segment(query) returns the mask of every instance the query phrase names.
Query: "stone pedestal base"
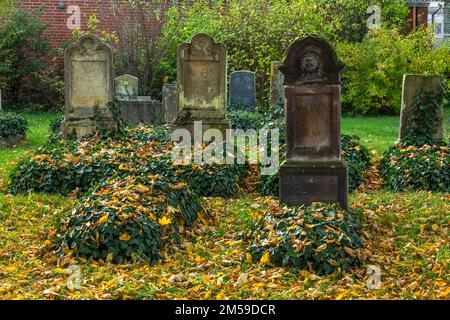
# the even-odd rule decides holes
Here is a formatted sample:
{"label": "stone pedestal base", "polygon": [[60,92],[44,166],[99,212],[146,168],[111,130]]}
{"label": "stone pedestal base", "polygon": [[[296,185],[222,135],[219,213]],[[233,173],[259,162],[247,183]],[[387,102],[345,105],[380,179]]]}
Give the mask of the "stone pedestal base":
{"label": "stone pedestal base", "polygon": [[306,162],[290,160],[284,162],[281,166],[279,172],[279,181],[280,202],[290,205],[294,205],[309,204],[313,202],[339,202],[343,208],[347,208],[348,202],[347,196],[348,180],[348,171],[346,163],[340,160],[319,162]]}
{"label": "stone pedestal base", "polygon": [[194,129],[195,121],[201,122],[202,134],[202,138],[205,131],[209,129],[217,129],[221,131],[223,136],[224,142],[226,137],[226,130],[230,128],[229,122],[225,119],[217,119],[197,120],[181,121],[178,119],[176,119],[173,125],[173,130],[182,128],[186,129],[190,132],[192,139],[194,136]]}
{"label": "stone pedestal base", "polygon": [[136,126],[140,124],[160,124],[164,123],[164,111],[161,102],[149,99],[151,97],[137,97],[136,99],[126,100],[119,100],[120,107],[121,113],[121,117],[123,121],[132,126]]}
{"label": "stone pedestal base", "polygon": [[104,131],[102,130],[111,131],[117,131],[117,124],[114,120],[96,121],[89,119],[85,119],[81,120],[72,121],[64,120],[60,126],[63,137],[68,138],[80,138],[94,134],[95,131]]}

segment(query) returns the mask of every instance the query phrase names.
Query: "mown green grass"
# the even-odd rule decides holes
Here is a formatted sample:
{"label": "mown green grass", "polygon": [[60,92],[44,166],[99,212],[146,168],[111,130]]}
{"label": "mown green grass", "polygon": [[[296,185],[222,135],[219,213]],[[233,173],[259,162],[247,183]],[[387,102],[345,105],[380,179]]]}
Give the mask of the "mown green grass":
{"label": "mown green grass", "polygon": [[[352,135],[356,135],[360,137],[363,144],[376,150],[381,153],[385,151],[394,144],[398,138],[399,130],[399,116],[383,116],[381,117],[344,117],[342,121],[342,134]],[[450,108],[446,108],[444,111],[444,127],[447,138],[450,133]]]}
{"label": "mown green grass", "polygon": [[29,129],[27,132],[26,140],[16,147],[0,149],[0,173],[1,175],[5,174],[15,165],[16,161],[34,149],[44,144],[48,138],[49,134],[49,127],[52,121],[57,119],[62,115],[55,113],[34,114],[20,113],[20,115],[26,118],[29,124]]}

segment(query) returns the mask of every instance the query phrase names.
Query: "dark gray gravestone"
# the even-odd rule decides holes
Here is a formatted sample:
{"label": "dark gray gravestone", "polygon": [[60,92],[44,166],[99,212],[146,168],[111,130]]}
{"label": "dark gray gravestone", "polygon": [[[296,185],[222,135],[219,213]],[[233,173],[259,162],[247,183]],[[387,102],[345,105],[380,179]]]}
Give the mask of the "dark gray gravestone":
{"label": "dark gray gravestone", "polygon": [[164,119],[166,123],[170,123],[174,121],[176,119],[178,110],[178,102],[177,85],[175,84],[165,84],[162,89],[162,101],[164,112],[165,114]]}
{"label": "dark gray gravestone", "polygon": [[284,88],[284,77],[283,73],[278,69],[283,64],[278,61],[273,61],[271,64],[270,87],[270,107],[280,106],[278,105],[284,106],[285,91]]}
{"label": "dark gray gravestone", "polygon": [[152,100],[148,97],[138,97],[133,100],[125,99],[123,100],[119,99],[120,109],[121,113],[121,117],[124,122],[132,126],[136,126],[140,124],[159,124],[164,123],[164,112],[161,101]]}
{"label": "dark gray gravestone", "polygon": [[254,108],[256,105],[255,75],[253,72],[240,70],[231,73],[230,80],[230,99],[229,104],[239,106],[244,106]]}
{"label": "dark gray gravestone", "polygon": [[285,80],[286,110],[286,161],[280,166],[280,201],[290,205],[308,204],[312,202],[340,202],[343,207],[347,207],[347,166],[340,158],[340,119],[341,115],[340,94],[340,73],[342,66],[338,64],[335,51],[324,39],[316,36],[309,36],[294,42],[291,46],[280,70],[284,73]]}

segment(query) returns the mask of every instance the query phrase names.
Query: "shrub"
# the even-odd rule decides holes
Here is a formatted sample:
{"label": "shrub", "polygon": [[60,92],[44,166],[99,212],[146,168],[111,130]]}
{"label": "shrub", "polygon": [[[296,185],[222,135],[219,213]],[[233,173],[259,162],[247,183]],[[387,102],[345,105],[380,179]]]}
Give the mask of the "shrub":
{"label": "shrub", "polygon": [[450,56],[449,52],[450,48],[448,44],[434,47],[434,33],[426,29],[421,29],[408,35],[403,35],[394,30],[379,29],[369,32],[361,43],[338,43],[336,47],[338,55],[346,66],[342,74],[343,82],[343,92],[342,99],[344,111],[359,114],[396,114],[400,111],[401,101],[402,80],[405,73],[433,74],[440,74],[449,75]]}
{"label": "shrub", "polygon": [[256,218],[252,235],[254,239],[250,249],[253,260],[273,263],[274,265],[313,270],[320,274],[329,274],[335,271],[346,271],[360,263],[358,250],[362,245],[362,241],[359,235],[359,224],[354,216],[357,212],[341,210],[337,205],[327,205],[315,203],[310,206],[302,206],[295,208],[272,208],[264,212],[258,212],[254,214]]}
{"label": "shrub", "polygon": [[0,117],[0,137],[20,136],[24,137],[28,128],[28,123],[26,119],[19,115],[8,115]]}
{"label": "shrub", "polygon": [[[256,73],[256,87],[259,104],[263,107],[268,104],[269,83],[271,61],[281,61],[289,45],[297,38],[307,33],[313,33],[321,35],[335,43],[342,41],[359,41],[366,31],[367,9],[367,0],[312,0],[308,1],[298,0],[293,1],[287,0],[268,1],[264,0],[230,1],[216,1],[202,0],[174,5],[166,14],[166,20],[163,30],[163,36],[160,40],[162,46],[167,47],[168,51],[160,63],[169,77],[169,81],[174,81],[176,74],[176,48],[180,43],[190,41],[195,34],[201,32],[209,33],[217,41],[223,42],[227,47],[228,64],[230,72],[238,70],[250,70]],[[404,2],[396,0],[379,0],[371,3],[380,5],[383,9],[383,23],[386,27],[403,26],[408,10]]]}
{"label": "shrub", "polygon": [[388,189],[395,191],[420,190],[436,191],[441,192],[450,192],[450,150],[448,145],[424,145],[419,147],[401,142],[394,146],[386,152],[380,164],[381,175],[383,179],[383,186]]}
{"label": "shrub", "polygon": [[[343,135],[341,139],[341,153],[342,159],[348,164],[348,191],[353,192],[363,181],[364,173],[370,162],[370,155],[367,148],[361,145],[357,136],[349,136]],[[259,180],[256,186],[259,193],[266,196],[273,196],[278,198],[279,194],[279,178],[277,173],[273,175],[262,175]],[[284,161],[285,145],[280,145],[280,163]]]}
{"label": "shrub", "polygon": [[187,188],[185,183],[173,184],[169,181],[157,175],[151,175],[135,176],[131,175],[125,177],[113,179],[100,185],[89,195],[85,198],[75,210],[60,238],[59,251],[64,253],[71,249],[77,256],[89,258],[106,260],[116,263],[138,258],[150,262],[155,262],[160,256],[160,252],[168,244],[176,243],[179,239],[179,226],[191,226],[201,209],[200,199]]}
{"label": "shrub", "polygon": [[61,72],[55,68],[55,64],[44,63],[51,59],[49,42],[43,37],[48,25],[41,22],[43,6],[38,10],[27,11],[19,7],[14,8],[0,19],[0,87],[4,92],[5,99],[4,104],[11,109],[25,109],[35,111],[44,111],[52,109],[60,110],[63,104],[64,92],[64,85]]}
{"label": "shrub", "polygon": [[265,121],[264,117],[265,116],[257,112],[245,110],[241,110],[237,109],[239,110],[228,111],[227,115],[230,125],[232,129],[241,129],[243,130],[254,129],[256,130],[262,127]]}
{"label": "shrub", "polygon": [[247,166],[215,164],[199,166],[195,164],[183,166],[173,164],[171,160],[171,146],[169,142],[168,127],[154,126],[125,129],[123,135],[108,138],[103,140],[96,137],[87,138],[80,141],[68,141],[54,140],[50,143],[38,149],[30,159],[23,160],[15,167],[10,175],[9,189],[12,194],[35,192],[66,194],[75,191],[85,193],[96,184],[117,175],[123,175],[133,173],[159,174],[163,176],[187,182],[199,195],[231,197],[237,194],[239,190],[238,184],[247,170]]}

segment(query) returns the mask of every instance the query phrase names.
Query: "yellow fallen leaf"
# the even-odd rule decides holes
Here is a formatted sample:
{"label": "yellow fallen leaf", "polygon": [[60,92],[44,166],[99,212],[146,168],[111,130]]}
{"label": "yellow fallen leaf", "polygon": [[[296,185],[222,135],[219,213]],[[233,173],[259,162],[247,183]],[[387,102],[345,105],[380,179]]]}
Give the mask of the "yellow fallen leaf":
{"label": "yellow fallen leaf", "polygon": [[162,226],[163,226],[167,225],[171,223],[171,219],[165,216],[162,218],[158,219],[158,223]]}
{"label": "yellow fallen leaf", "polygon": [[55,273],[60,274],[66,274],[66,270],[61,268],[56,268],[52,271]]}
{"label": "yellow fallen leaf", "polygon": [[101,217],[98,221],[99,224],[102,224],[108,221],[108,215],[105,215]]}
{"label": "yellow fallen leaf", "polygon": [[119,240],[124,241],[128,241],[132,238],[131,237],[129,234],[126,233],[122,234],[119,238]]}
{"label": "yellow fallen leaf", "polygon": [[270,261],[270,256],[268,252],[265,252],[261,258],[260,261],[262,263],[266,263]]}
{"label": "yellow fallen leaf", "polygon": [[246,261],[251,263],[252,261],[252,255],[250,253],[246,253],[245,257],[246,255]]}

